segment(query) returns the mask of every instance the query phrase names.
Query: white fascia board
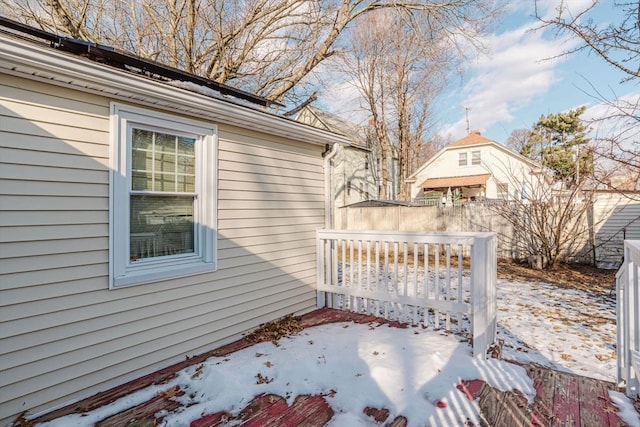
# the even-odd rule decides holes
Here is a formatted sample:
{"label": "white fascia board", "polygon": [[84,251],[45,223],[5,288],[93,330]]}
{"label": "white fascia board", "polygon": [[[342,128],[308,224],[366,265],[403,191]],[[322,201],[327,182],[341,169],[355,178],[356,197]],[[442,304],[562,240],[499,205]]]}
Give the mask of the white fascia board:
{"label": "white fascia board", "polygon": [[97,63],[83,58],[6,36],[0,34],[0,70],[11,75],[44,82],[104,96],[111,99],[131,102],[191,116],[204,120],[235,125],[294,140],[322,146],[336,143],[344,145],[350,145],[348,138],[266,112],[203,95]]}

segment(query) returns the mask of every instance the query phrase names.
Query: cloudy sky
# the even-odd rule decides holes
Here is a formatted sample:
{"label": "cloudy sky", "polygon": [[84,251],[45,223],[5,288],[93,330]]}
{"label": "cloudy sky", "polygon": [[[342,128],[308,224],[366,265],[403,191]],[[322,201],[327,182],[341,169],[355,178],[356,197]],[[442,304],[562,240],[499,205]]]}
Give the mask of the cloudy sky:
{"label": "cloudy sky", "polygon": [[[596,96],[599,91],[602,95],[623,97],[632,99],[640,97],[640,88],[637,83],[620,83],[625,76],[594,55],[583,52],[567,56],[561,54],[577,46],[577,39],[561,38],[552,30],[539,30],[539,22],[534,17],[533,0],[522,0],[511,4],[510,12],[502,19],[495,32],[485,39],[491,53],[479,57],[470,66],[467,74],[458,84],[453,86],[442,102],[446,107],[441,118],[443,135],[450,134],[454,139],[466,134],[465,107],[469,109],[470,128],[481,130],[486,136],[499,142],[505,142],[513,129],[531,127],[541,115],[565,111],[584,104],[589,108],[584,116],[593,116],[603,110]],[[613,1],[603,1],[593,15],[600,23],[614,20]],[[540,14],[551,14],[557,6],[558,0],[538,1]],[[591,4],[591,0],[565,0],[571,11],[579,11]]]}
{"label": "cloudy sky", "polygon": [[[541,115],[569,110],[584,104],[589,108],[583,117],[592,117],[604,110],[596,97],[598,92],[608,98],[621,97],[632,100],[640,99],[640,85],[636,82],[620,83],[625,76],[598,57],[585,51],[567,56],[561,54],[578,46],[577,40],[566,37],[559,37],[552,29],[540,30],[540,22],[534,17],[534,0],[509,1],[509,10],[500,20],[492,33],[483,40],[489,53],[480,55],[471,62],[463,76],[454,78],[448,90],[441,98],[437,107],[440,133],[450,142],[467,134],[465,108],[468,112],[470,129],[478,129],[486,136],[503,144],[514,129],[531,127]],[[344,81],[336,92],[342,94],[325,103],[330,110],[343,114],[348,113],[350,103],[346,95],[349,91]],[[597,22],[617,22],[612,0],[604,0],[593,12]],[[544,16],[553,14],[560,0],[538,0],[538,12]],[[582,11],[591,4],[592,0],[564,0],[570,11]]]}

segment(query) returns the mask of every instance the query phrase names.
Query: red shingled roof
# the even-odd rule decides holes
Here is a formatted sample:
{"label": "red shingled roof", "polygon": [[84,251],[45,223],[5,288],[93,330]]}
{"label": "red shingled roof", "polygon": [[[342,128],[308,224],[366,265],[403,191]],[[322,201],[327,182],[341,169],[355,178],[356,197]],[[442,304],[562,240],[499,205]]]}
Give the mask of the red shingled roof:
{"label": "red shingled roof", "polygon": [[472,130],[470,134],[450,144],[449,147],[454,147],[472,145],[485,144],[483,143],[494,142],[487,138],[482,136],[479,130]]}

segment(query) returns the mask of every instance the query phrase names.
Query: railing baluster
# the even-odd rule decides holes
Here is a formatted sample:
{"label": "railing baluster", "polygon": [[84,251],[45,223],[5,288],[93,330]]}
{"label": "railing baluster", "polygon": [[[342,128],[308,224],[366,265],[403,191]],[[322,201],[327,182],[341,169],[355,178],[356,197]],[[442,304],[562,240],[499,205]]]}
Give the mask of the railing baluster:
{"label": "railing baluster", "polygon": [[[380,290],[380,284],[381,280],[380,273],[380,241],[376,239],[375,244],[375,290],[378,291]],[[376,315],[380,315],[380,302],[377,298],[375,304]]]}
{"label": "railing baluster", "polygon": [[[458,290],[458,294],[457,298],[458,302],[463,302],[463,260],[463,246],[459,244],[458,247],[458,268],[457,272],[458,278],[457,282]],[[460,312],[457,313],[458,325],[458,331],[462,333],[462,324],[464,315]]]}
{"label": "railing baluster", "polygon": [[350,239],[348,240],[349,244],[349,253],[350,269],[349,274],[350,278],[350,282],[353,287],[354,282],[355,284],[354,278],[354,274],[356,266],[356,264],[354,256],[354,240]]}
{"label": "railing baluster", "polygon": [[[446,244],[446,280],[447,284],[445,300],[450,301],[451,299],[451,244]],[[450,317],[451,319],[451,314],[448,310],[445,315],[445,327],[447,330],[451,330]]]}
{"label": "railing baluster", "polygon": [[[393,279],[392,284],[395,297],[398,296],[398,261],[399,243],[396,241],[394,241],[393,246],[394,261],[393,274]],[[395,319],[400,321],[399,312],[399,303],[393,303],[392,306],[394,311]]]}
{"label": "railing baluster", "polygon": [[[371,291],[371,241],[367,239],[367,244],[366,255],[367,259],[366,270],[366,289]],[[367,298],[364,300],[365,306],[367,313],[371,313],[371,300]]]}
{"label": "railing baluster", "polygon": [[[332,240],[328,240],[329,259],[331,264],[329,266],[330,275],[329,279],[334,287],[338,288],[338,247],[336,246],[339,242]],[[331,306],[335,307],[339,306],[339,301],[341,298],[344,302],[344,297],[338,294],[334,293],[331,298],[333,301]]]}
{"label": "railing baluster", "polygon": [[[413,297],[418,297],[418,278],[419,260],[418,262],[419,254],[419,245],[414,242],[413,245],[413,249],[414,257],[413,261],[414,269],[413,267],[414,272],[413,281]],[[418,324],[418,307],[413,305],[413,324],[416,325]]]}
{"label": "railing baluster", "polygon": [[[435,282],[434,281],[435,300],[438,301],[440,300],[440,277],[439,279],[440,271],[440,264],[439,260],[440,252],[440,245],[435,243],[434,248],[434,254],[435,258],[434,262]],[[438,329],[440,328],[440,322],[439,309],[436,308],[434,311],[434,320],[435,328]]]}
{"label": "railing baluster", "polygon": [[429,283],[429,244],[425,242],[424,247],[423,255],[424,257],[424,282],[423,284],[424,288],[423,293],[424,291],[424,298],[429,298],[429,291],[428,287]]}
{"label": "railing baluster", "polygon": [[[390,293],[389,285],[388,281],[389,277],[389,272],[388,268],[389,260],[389,242],[384,240],[384,262],[383,266],[384,270],[383,283],[385,293]],[[384,317],[389,318],[389,302],[385,300],[384,305]]]}
{"label": "railing baluster", "polygon": [[[358,272],[358,289],[363,289],[363,276],[362,271],[364,264],[362,256],[363,256],[362,245],[362,240],[358,240],[358,267],[359,265]],[[361,298],[355,296],[354,301],[355,311],[360,311],[361,307]]]}

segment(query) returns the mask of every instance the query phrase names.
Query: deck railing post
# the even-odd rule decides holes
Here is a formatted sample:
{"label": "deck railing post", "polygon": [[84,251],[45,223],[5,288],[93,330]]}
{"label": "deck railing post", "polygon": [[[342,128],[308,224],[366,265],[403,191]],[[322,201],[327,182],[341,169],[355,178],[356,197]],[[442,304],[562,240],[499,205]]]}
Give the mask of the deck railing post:
{"label": "deck railing post", "polygon": [[473,349],[474,357],[486,357],[488,349],[495,341],[497,323],[496,294],[496,271],[497,267],[496,254],[496,239],[494,235],[476,237],[471,250],[472,255],[471,262],[471,292]]}
{"label": "deck railing post", "polygon": [[[325,284],[325,259],[324,246],[325,242],[322,236],[322,231],[317,229],[316,234],[316,242],[317,246],[316,253],[316,257],[317,261],[316,266],[316,274],[317,278],[316,281],[318,288],[321,284]],[[326,307],[326,293],[322,291],[317,291],[317,308],[322,308]]]}
{"label": "deck railing post", "polygon": [[617,370],[619,384],[626,383],[626,394],[630,397],[640,397],[640,259],[640,241],[624,241],[624,258],[622,266],[616,275],[617,349],[618,353],[617,358],[618,365]]}

